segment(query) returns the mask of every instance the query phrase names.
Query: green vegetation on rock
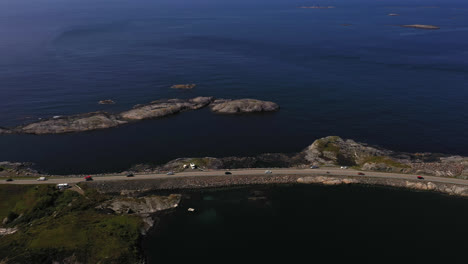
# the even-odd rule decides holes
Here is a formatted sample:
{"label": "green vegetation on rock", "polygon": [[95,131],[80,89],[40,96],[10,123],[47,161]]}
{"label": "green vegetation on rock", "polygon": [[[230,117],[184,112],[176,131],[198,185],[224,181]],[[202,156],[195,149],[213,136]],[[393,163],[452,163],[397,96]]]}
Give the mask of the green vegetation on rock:
{"label": "green vegetation on rock", "polygon": [[334,143],[341,139],[337,136],[330,136],[330,137],[319,139],[315,141],[316,143],[317,149],[322,152],[329,151],[327,152],[339,153],[340,149],[341,148]]}
{"label": "green vegetation on rock", "polygon": [[9,215],[17,215],[16,219],[6,225],[19,228],[16,233],[2,237],[0,241],[0,260],[7,260],[6,263],[51,263],[55,261],[61,262],[65,259],[72,259],[81,263],[139,263],[138,243],[143,219],[134,215],[123,215],[107,214],[95,209],[96,205],[110,198],[93,190],[87,190],[84,196],[70,190],[62,192],[49,185],[31,186],[9,185],[1,187],[0,198],[7,198],[2,200],[0,215],[5,217]]}

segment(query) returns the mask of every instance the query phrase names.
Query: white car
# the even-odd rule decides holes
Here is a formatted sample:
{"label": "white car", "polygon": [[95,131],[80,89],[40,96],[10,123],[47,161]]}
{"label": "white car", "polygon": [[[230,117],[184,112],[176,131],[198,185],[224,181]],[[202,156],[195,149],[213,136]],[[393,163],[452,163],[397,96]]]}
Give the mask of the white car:
{"label": "white car", "polygon": [[266,169],[265,174],[272,174],[272,171],[268,170],[267,171]]}
{"label": "white car", "polygon": [[45,181],[48,179],[45,177],[40,177],[36,180],[39,181]]}
{"label": "white car", "polygon": [[346,166],[341,166],[341,169],[348,169],[348,167]]}

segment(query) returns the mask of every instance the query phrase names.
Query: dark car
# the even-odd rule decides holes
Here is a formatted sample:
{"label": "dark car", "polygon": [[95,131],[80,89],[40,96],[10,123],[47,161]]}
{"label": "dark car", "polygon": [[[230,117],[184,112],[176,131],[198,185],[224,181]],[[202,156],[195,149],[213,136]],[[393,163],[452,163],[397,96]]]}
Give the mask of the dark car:
{"label": "dark car", "polygon": [[5,180],[8,182],[10,182],[14,180],[10,178],[9,178]]}
{"label": "dark car", "polygon": [[320,166],[316,166],[314,165],[309,168],[311,169],[318,169],[319,167]]}
{"label": "dark car", "polygon": [[134,174],[132,173],[128,174],[127,173],[126,177],[134,177]]}
{"label": "dark car", "polygon": [[417,179],[423,179],[425,178],[421,176],[417,176]]}
{"label": "dark car", "polygon": [[225,175],[231,175],[232,173],[228,171],[227,172],[226,170]]}
{"label": "dark car", "polygon": [[360,175],[366,175],[364,173],[360,172],[356,174]]}

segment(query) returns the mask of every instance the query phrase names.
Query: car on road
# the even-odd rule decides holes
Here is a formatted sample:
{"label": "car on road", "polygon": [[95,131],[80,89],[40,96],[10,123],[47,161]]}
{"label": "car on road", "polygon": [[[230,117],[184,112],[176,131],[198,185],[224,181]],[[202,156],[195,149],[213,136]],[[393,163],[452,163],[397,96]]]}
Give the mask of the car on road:
{"label": "car on road", "polygon": [[265,174],[272,174],[272,171],[271,170],[267,170],[266,169]]}
{"label": "car on road", "polygon": [[167,175],[174,175],[174,172],[170,171],[171,172],[167,172]]}
{"label": "car on road", "polygon": [[93,178],[89,175],[84,177],[85,181],[93,181]]}
{"label": "car on road", "polygon": [[232,173],[228,171],[227,172],[226,170],[225,175],[231,175]]}
{"label": "car on road", "polygon": [[360,172],[356,173],[359,175],[366,175],[364,173]]}
{"label": "car on road", "polygon": [[134,177],[134,174],[132,173],[130,173],[125,176],[127,177]]}
{"label": "car on road", "polygon": [[57,188],[60,190],[68,189],[69,188],[73,188],[67,183],[59,183],[61,184],[57,184]]}
{"label": "car on road", "polygon": [[45,181],[48,179],[45,177],[40,177],[36,180],[39,181]]}
{"label": "car on road", "polygon": [[417,176],[417,179],[423,179],[425,178],[421,176]]}
{"label": "car on road", "polygon": [[309,168],[311,169],[318,169],[319,167],[320,166],[316,166],[314,165]]}
{"label": "car on road", "polygon": [[5,180],[8,182],[10,182],[14,180],[10,178],[9,178]]}
{"label": "car on road", "polygon": [[341,166],[341,169],[348,169],[348,167],[346,166]]}

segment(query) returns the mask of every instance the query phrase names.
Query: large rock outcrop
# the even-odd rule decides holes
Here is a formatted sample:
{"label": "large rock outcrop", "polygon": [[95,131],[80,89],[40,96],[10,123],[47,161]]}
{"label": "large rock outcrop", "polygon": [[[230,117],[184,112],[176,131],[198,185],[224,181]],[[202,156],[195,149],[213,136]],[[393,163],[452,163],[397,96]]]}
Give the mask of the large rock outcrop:
{"label": "large rock outcrop", "polygon": [[362,143],[358,143],[350,139],[344,140],[337,136],[331,136],[315,140],[305,151],[306,158],[310,163],[320,165],[318,164],[341,165],[351,166],[363,163],[368,157],[383,156],[387,156],[391,154],[391,151],[375,148]]}
{"label": "large rock outcrop", "polygon": [[212,111],[216,113],[231,114],[242,113],[265,112],[270,112],[279,110],[279,106],[276,103],[268,101],[264,101],[253,99],[240,99],[236,100],[226,99],[216,99],[210,106]]}
{"label": "large rock outcrop", "polygon": [[50,134],[74,132],[80,132],[115,127],[128,122],[124,120],[120,120],[114,115],[103,112],[91,112],[93,113],[80,114],[71,116],[67,116],[52,118],[33,123],[15,128],[13,131],[17,133],[38,134]]}
{"label": "large rock outcrop", "polygon": [[178,113],[184,111],[192,110],[196,110],[204,107],[208,105],[212,102],[213,98],[211,97],[196,97],[198,98],[188,99],[189,100],[179,99],[157,100],[145,105],[137,105],[131,110],[120,113],[119,117],[124,120],[139,120],[153,118],[163,117],[169,115]]}
{"label": "large rock outcrop", "polygon": [[362,170],[388,172],[423,174],[446,177],[451,177],[468,178],[466,171],[468,171],[468,157],[454,156],[430,153],[408,153],[396,152],[372,146],[362,143],[358,143],[349,139],[345,140],[336,136],[330,136],[324,138],[318,139],[304,151],[305,159],[312,164],[317,165],[328,165],[357,166]]}
{"label": "large rock outcrop", "polygon": [[117,214],[135,214],[139,216],[143,219],[144,225],[142,232],[144,234],[154,225],[154,221],[152,215],[157,212],[177,207],[181,200],[182,196],[178,194],[172,194],[168,196],[147,196],[139,198],[128,197],[124,198],[118,198],[105,202],[95,208],[100,210],[111,211]]}

